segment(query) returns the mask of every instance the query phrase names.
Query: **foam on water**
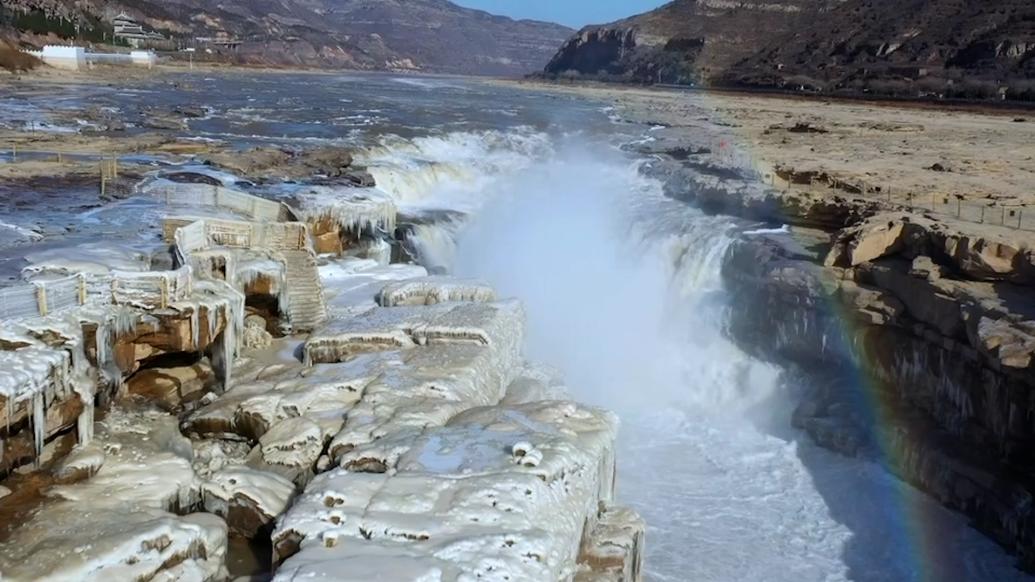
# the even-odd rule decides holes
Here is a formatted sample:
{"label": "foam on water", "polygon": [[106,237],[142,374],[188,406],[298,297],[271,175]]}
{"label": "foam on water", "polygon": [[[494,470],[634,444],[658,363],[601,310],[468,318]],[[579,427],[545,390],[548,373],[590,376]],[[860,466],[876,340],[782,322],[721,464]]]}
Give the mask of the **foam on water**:
{"label": "foam on water", "polygon": [[[645,516],[649,527],[646,571],[650,580],[844,580],[891,581],[924,579],[899,535],[904,517],[890,498],[903,486],[871,462],[841,457],[815,447],[788,425],[795,387],[781,370],[749,357],[721,333],[728,306],[720,275],[722,259],[735,230],[730,219],[710,217],[661,195],[660,185],[639,175],[637,167],[608,148],[552,147],[553,158],[533,164],[514,164],[478,181],[490,185],[468,225],[460,230],[454,247],[438,239],[452,236],[451,228],[424,234],[428,247],[443,249],[438,262],[451,261],[456,274],[486,279],[504,296],[519,296],[528,308],[527,355],[561,369],[575,397],[616,410],[624,421],[619,437],[619,496]],[[938,522],[943,561],[936,569],[943,580],[1023,579],[1003,550],[967,526],[963,519],[916,492],[909,492]],[[438,182],[430,200],[448,200],[456,195],[450,182]],[[461,171],[477,172],[485,166],[467,167]]]}
{"label": "foam on water", "polygon": [[514,131],[459,132],[408,139],[395,136],[383,136],[378,145],[368,149],[356,157],[360,164],[366,165],[381,189],[393,195],[401,205],[421,205],[431,201],[454,208],[469,209],[484,199],[484,194],[501,175],[507,175],[529,166],[537,160],[549,157],[551,144],[547,135],[529,128],[520,128]]}

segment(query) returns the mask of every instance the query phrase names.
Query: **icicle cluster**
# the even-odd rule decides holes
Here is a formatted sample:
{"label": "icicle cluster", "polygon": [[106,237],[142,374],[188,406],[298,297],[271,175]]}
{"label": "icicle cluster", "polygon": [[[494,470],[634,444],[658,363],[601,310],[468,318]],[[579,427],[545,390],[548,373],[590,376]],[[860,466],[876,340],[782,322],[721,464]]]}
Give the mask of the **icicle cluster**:
{"label": "icicle cluster", "polygon": [[314,186],[296,195],[302,206],[300,213],[305,221],[311,224],[322,219],[330,219],[344,231],[353,235],[372,234],[378,232],[393,233],[396,226],[397,209],[393,200],[386,194],[375,189],[341,188]]}

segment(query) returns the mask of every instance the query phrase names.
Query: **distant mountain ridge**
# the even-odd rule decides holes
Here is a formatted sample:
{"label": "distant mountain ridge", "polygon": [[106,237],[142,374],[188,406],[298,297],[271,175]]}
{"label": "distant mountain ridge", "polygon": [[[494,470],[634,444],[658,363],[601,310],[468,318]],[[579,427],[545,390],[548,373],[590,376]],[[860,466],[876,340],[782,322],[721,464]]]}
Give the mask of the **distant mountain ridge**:
{"label": "distant mountain ridge", "polygon": [[[229,50],[217,49],[225,59],[248,64],[290,65],[386,70],[414,70],[443,73],[507,75],[520,75],[541,69],[572,30],[557,24],[508,18],[462,7],[443,0],[4,0],[6,14],[42,13],[59,22],[64,18],[82,27],[96,27],[102,37],[107,23],[123,11],[148,28],[161,31],[181,45],[200,37],[240,40]],[[41,36],[15,32],[21,41],[39,42]]]}
{"label": "distant mountain ridge", "polygon": [[747,57],[779,35],[790,31],[801,22],[803,14],[814,14],[836,7],[842,0],[677,0],[652,11],[609,24],[586,27],[565,43],[547,66],[546,71],[554,74],[575,73],[601,76],[605,78],[638,82],[709,83],[734,63]]}
{"label": "distant mountain ridge", "polygon": [[613,23],[584,28],[566,42],[544,70],[553,76],[589,76],[605,80],[793,90],[852,95],[872,94],[917,97],[1006,98],[1035,101],[1035,2],[1029,0],[730,0],[677,0],[652,11]]}

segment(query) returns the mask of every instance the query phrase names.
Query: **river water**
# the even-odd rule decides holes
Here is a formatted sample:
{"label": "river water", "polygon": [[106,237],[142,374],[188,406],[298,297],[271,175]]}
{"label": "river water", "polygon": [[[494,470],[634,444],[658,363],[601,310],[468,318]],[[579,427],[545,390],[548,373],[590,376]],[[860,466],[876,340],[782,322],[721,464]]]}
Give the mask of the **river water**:
{"label": "river water", "polygon": [[86,102],[133,120],[147,106],[201,105],[208,115],[189,121],[191,138],[227,140],[242,147],[259,144],[336,144],[357,148],[382,188],[395,197],[404,213],[449,216],[453,219],[416,228],[413,241],[422,262],[434,268],[489,280],[505,295],[522,298],[529,312],[527,354],[562,371],[575,398],[616,410],[623,422],[619,440],[619,498],[644,515],[648,524],[646,576],[655,581],[792,581],[1025,580],[1004,551],[971,528],[962,517],[944,509],[871,462],[842,457],[816,447],[788,425],[797,386],[783,370],[749,358],[722,334],[729,305],[718,273],[728,244],[761,226],[705,214],[661,195],[661,186],[639,172],[646,161],[622,152],[620,145],[649,137],[650,128],[619,122],[605,104],[458,79],[377,75],[291,75],[226,73],[172,76],[157,85],[123,88],[57,89],[51,110],[38,110],[15,89],[0,95],[21,117],[0,119],[13,126],[34,115],[60,131],[70,114],[55,115],[53,109],[79,108]]}

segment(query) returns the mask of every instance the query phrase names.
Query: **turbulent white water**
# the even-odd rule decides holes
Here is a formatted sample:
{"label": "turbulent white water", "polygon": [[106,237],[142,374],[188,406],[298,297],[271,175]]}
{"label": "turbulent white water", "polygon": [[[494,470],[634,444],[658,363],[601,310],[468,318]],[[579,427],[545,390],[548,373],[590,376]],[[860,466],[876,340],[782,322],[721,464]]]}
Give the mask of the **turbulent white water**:
{"label": "turbulent white water", "polygon": [[547,146],[545,136],[524,134],[515,140],[498,134],[465,134],[377,150],[388,190],[405,203],[459,205],[474,213],[467,225],[418,230],[426,260],[493,283],[502,295],[519,297],[528,307],[528,357],[561,368],[575,398],[615,409],[624,420],[619,443],[619,496],[648,520],[647,577],[652,580],[776,581],[847,580],[1023,580],[1006,554],[956,516],[901,483],[873,463],[840,457],[806,443],[789,425],[792,391],[780,370],[750,358],[721,334],[728,308],[719,275],[723,253],[738,227],[726,219],[710,217],[660,195],[659,185],[640,176],[636,166],[608,147]]}

